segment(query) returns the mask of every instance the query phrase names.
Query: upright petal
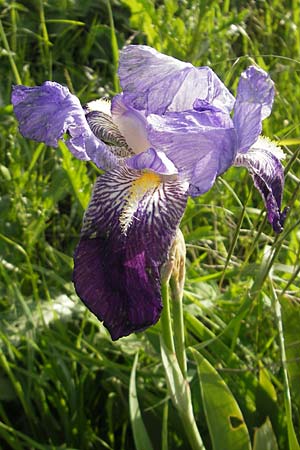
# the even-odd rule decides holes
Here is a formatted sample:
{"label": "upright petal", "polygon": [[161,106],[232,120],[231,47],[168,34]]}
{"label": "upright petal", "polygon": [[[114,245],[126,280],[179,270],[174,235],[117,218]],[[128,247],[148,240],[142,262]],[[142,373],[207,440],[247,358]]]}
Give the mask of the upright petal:
{"label": "upright petal", "polygon": [[127,105],[123,95],[119,94],[113,98],[111,111],[113,120],[126,140],[128,146],[132,149],[134,153],[140,153],[148,149],[150,146],[147,136],[147,129],[146,131],[147,124],[146,120],[143,114],[139,111]]}
{"label": "upright petal", "polygon": [[282,151],[268,139],[260,137],[247,153],[238,153],[234,165],[247,167],[253,179],[255,186],[261,194],[267,210],[268,219],[276,233],[280,233],[282,231],[287,212],[287,207],[281,213],[281,207],[284,182],[284,177],[283,168],[279,160],[284,156]]}
{"label": "upright petal", "polygon": [[150,47],[142,45],[131,45],[126,47],[121,51],[120,56],[119,75],[125,98],[134,108],[141,110],[145,110],[147,115],[151,113],[159,114],[163,114],[167,111],[179,111],[191,109],[196,98],[205,100],[220,108],[229,112],[232,108],[234,103],[234,98],[225,86],[217,76],[210,68],[206,67],[195,68],[192,64],[183,62],[169,56],[164,55]]}
{"label": "upright petal", "polygon": [[174,164],[183,178],[189,181],[190,185],[190,195],[194,196],[202,194],[211,188],[217,176],[222,173],[233,163],[236,153],[236,134],[231,120],[228,114],[218,111],[208,109],[201,111],[188,111],[180,113],[167,113],[162,117],[153,114],[148,117],[148,137],[153,147],[162,150]]}
{"label": "upright petal", "polygon": [[156,322],[159,318],[162,307],[160,288],[160,267],[167,257],[170,247],[186,205],[188,184],[174,180],[162,181],[160,176],[152,172],[134,170],[123,167],[107,172],[97,180],[90,205],[85,215],[81,238],[75,253],[74,280],[77,293],[95,315],[104,322],[114,340],[134,332],[143,330]]}
{"label": "upright petal", "polygon": [[262,120],[269,116],[272,108],[274,97],[274,84],[269,75],[260,68],[251,65],[247,70],[242,73],[238,86],[236,101],[234,108],[234,116],[233,120],[238,136],[238,146],[239,152],[246,152],[256,141],[262,130]]}
{"label": "upright petal", "polygon": [[70,93],[66,87],[54,82],[47,81],[42,86],[29,87],[18,85],[13,87],[12,96],[12,100],[15,114],[19,122],[20,131],[23,136],[46,144],[54,147],[58,147],[58,140],[63,138],[64,134],[68,133],[70,137],[66,142],[67,146],[76,158],[83,160],[91,160],[96,163],[99,167],[105,169],[113,167],[117,164],[117,158],[110,152],[108,147],[93,134],[88,124],[78,98]]}

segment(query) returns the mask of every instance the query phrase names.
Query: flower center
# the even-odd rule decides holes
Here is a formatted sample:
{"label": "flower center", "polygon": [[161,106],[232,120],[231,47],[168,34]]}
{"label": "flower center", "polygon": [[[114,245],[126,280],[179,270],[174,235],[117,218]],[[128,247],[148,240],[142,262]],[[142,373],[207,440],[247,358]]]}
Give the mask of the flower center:
{"label": "flower center", "polygon": [[136,154],[141,153],[147,150],[150,146],[147,136],[146,130],[145,121],[142,117],[138,112],[127,111],[121,115],[114,115],[113,118],[114,122],[117,126],[121,133],[124,137],[128,145],[133,151]]}
{"label": "flower center", "polygon": [[136,155],[143,152],[150,148],[150,144],[147,135],[147,122],[142,112],[134,109],[125,103],[123,95],[119,94],[112,99],[111,113],[112,119],[124,137],[128,145]]}
{"label": "flower center", "polygon": [[110,113],[110,106],[111,102],[106,98],[90,102],[84,106],[86,119],[91,130],[96,137],[108,145],[110,150],[113,154],[122,158],[134,155],[133,150],[128,145],[128,143],[120,131],[117,125],[113,120]]}
{"label": "flower center", "polygon": [[97,100],[87,103],[84,107],[86,119],[93,133],[102,141],[110,146],[110,151],[117,156],[124,158],[136,154],[141,153],[150,148],[150,144],[148,140],[146,128],[146,121],[142,113],[124,105],[121,95],[115,96],[111,108],[111,101],[106,98]]}

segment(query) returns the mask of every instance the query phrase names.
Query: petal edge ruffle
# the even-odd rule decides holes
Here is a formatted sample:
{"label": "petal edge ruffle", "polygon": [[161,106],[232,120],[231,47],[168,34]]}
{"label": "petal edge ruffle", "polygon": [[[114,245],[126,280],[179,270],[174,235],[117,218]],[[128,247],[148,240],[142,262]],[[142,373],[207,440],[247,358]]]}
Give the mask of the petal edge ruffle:
{"label": "petal edge ruffle", "polygon": [[209,67],[196,68],[191,64],[163,54],[150,47],[143,45],[129,45],[120,52],[119,77],[126,101],[136,109],[145,111],[147,115],[152,113],[163,114],[167,111],[181,111],[191,109],[196,98],[204,100],[230,113],[235,100],[233,96],[217,76]]}
{"label": "petal edge ruffle", "polygon": [[262,131],[262,121],[270,115],[274,99],[274,84],[269,75],[265,71],[258,67],[254,66],[250,66],[242,73],[238,85],[233,121],[236,129],[238,140],[238,146],[239,152],[245,152],[255,143]]}
{"label": "petal edge ruffle", "polygon": [[19,85],[14,86],[12,92],[12,102],[15,114],[19,122],[19,128],[21,133],[24,137],[32,139],[50,146],[57,147],[59,139],[62,139],[65,133],[69,133],[69,139],[66,140],[66,145],[76,158],[87,161],[91,160],[99,167],[103,169],[109,169],[118,164],[118,158],[110,152],[108,146],[97,138],[92,132],[85,117],[85,113],[77,97],[71,93],[67,88],[55,82],[47,81],[40,86],[30,87]]}

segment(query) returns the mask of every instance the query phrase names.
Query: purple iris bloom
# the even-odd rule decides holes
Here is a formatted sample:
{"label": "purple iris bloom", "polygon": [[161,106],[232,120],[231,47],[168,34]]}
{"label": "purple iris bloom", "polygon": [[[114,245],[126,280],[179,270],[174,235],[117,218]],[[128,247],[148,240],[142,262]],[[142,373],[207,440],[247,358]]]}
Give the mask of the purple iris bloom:
{"label": "purple iris bloom", "polygon": [[235,99],[213,71],[207,67],[197,67],[162,54],[147,46],[131,45],[120,52],[119,76],[123,92],[113,98],[111,103],[104,100],[94,101],[82,107],[77,97],[71,94],[67,88],[49,81],[38,87],[14,86],[11,100],[23,136],[57,147],[59,139],[69,136],[65,141],[70,151],[81,160],[90,160],[107,172],[96,181],[91,201],[84,218],[80,241],[75,252],[74,283],[79,296],[108,329],[113,340],[147,328],[159,319],[162,307],[160,288],[160,270],[167,257],[186,205],[188,195],[195,196],[202,194],[211,188],[217,177],[233,165],[244,166],[249,170],[265,202],[269,220],[276,232],[282,231],[284,213],[280,213],[284,178],[281,164],[282,152],[271,142],[259,137],[262,127],[262,120],[270,114],[274,96],[273,82],[263,70],[252,66],[242,73]]}

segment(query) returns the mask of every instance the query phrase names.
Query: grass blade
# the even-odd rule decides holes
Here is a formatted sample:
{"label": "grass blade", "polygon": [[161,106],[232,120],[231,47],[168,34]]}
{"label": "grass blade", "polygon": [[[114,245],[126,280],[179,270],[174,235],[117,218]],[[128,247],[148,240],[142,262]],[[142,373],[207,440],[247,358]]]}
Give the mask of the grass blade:
{"label": "grass blade", "polygon": [[300,450],[300,447],[297,438],[293,422],[292,413],[292,404],[289,380],[287,361],[285,346],[285,339],[283,327],[282,312],[281,305],[279,301],[275,290],[272,283],[271,284],[274,304],[278,330],[279,342],[280,351],[283,370],[284,390],[284,402],[286,415],[288,434],[289,446],[289,450]]}
{"label": "grass blade", "polygon": [[137,450],[153,450],[153,448],[148,434],[144,424],[138,400],[137,396],[136,383],[136,372],[138,360],[138,352],[135,357],[134,362],[132,368],[130,379],[129,394],[129,401],[130,417],[131,423],[135,444]]}
{"label": "grass blade", "polygon": [[9,46],[6,36],[1,20],[0,21],[0,36],[3,42],[3,44],[8,56],[12,71],[14,75],[15,80],[17,84],[22,84],[22,81],[17,67],[12,53]]}

